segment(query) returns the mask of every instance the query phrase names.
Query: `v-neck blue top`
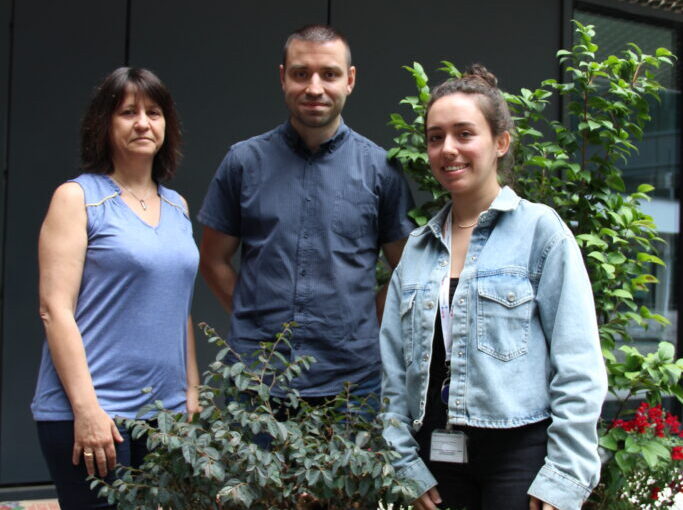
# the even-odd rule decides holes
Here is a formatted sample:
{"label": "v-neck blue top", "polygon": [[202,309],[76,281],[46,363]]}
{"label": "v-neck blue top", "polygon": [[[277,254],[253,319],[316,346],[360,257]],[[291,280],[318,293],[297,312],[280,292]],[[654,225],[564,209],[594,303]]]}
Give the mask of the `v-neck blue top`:
{"label": "v-neck blue top", "polygon": [[[193,238],[191,221],[179,194],[160,185],[157,190],[162,203],[158,226],[152,226],[145,222],[122,200],[120,187],[106,175],[83,174],[72,181],[82,186],[85,197],[88,243],[75,316],[84,344],[88,365],[100,406],[111,416],[134,418],[141,407],[160,399],[168,410],[183,411],[186,398],[186,355],[187,325],[198,261],[198,251]],[[32,405],[34,420],[73,420],[71,406],[60,382],[45,342],[35,396]],[[152,388],[150,393],[142,393],[142,388]]]}

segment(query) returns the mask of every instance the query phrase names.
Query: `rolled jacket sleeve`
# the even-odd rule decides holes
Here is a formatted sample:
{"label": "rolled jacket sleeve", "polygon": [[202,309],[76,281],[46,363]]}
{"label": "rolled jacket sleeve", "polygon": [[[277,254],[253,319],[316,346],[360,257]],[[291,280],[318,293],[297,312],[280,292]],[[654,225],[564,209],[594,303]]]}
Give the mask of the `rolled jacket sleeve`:
{"label": "rolled jacket sleeve", "polygon": [[418,445],[410,431],[411,416],[409,411],[406,381],[406,370],[403,351],[404,342],[402,336],[400,314],[400,263],[392,277],[388,292],[380,334],[380,348],[383,369],[382,386],[383,411],[380,416],[384,425],[383,436],[387,442],[401,457],[392,462],[399,477],[405,480],[412,480],[416,485],[416,498],[438,483],[417,453]]}
{"label": "rolled jacket sleeve", "polygon": [[530,487],[528,493],[562,510],[578,510],[599,480],[601,465],[598,453],[597,425],[607,388],[606,372],[601,351],[594,303],[591,286],[580,251],[572,234],[565,226],[565,231],[555,235],[547,244],[536,297],[542,326],[549,347],[550,373],[549,387],[552,422],[549,428],[546,461]]}

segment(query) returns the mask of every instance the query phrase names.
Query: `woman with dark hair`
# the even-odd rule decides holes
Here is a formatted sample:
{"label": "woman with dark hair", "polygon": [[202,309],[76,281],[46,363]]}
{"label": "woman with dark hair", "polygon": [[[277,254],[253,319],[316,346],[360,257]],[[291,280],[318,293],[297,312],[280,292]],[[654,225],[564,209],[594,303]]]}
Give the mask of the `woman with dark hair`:
{"label": "woman with dark hair", "polygon": [[383,365],[384,436],[401,457],[394,463],[400,476],[414,480],[421,495],[414,503],[416,510],[433,510],[439,505],[456,510],[578,510],[598,481],[600,470],[596,427],[606,390],[606,376],[601,354],[592,291],[579,248],[570,230],[552,208],[520,199],[510,187],[499,185],[499,174],[508,155],[513,122],[495,77],[482,66],[475,66],[460,78],[450,80],[433,89],[425,120],[429,163],[434,177],[451,194],[451,201],[426,225],[411,232],[401,260],[393,274],[382,323],[380,341]]}
{"label": "woman with dark hair", "polygon": [[88,489],[87,475],[113,476],[114,464],[139,465],[146,452],[145,439],[132,439],[128,430],[115,424],[115,417],[134,418],[142,407],[160,399],[168,410],[192,413],[198,411],[198,375],[190,310],[198,258],[186,201],[177,193],[160,184],[174,175],[179,160],[181,135],[173,101],[163,83],[149,70],[119,67],[97,87],[83,121],[81,147],[83,174],[56,188],[39,236],[40,314],[47,334],[32,409],[44,455],[56,486],[61,509],[111,508]]}

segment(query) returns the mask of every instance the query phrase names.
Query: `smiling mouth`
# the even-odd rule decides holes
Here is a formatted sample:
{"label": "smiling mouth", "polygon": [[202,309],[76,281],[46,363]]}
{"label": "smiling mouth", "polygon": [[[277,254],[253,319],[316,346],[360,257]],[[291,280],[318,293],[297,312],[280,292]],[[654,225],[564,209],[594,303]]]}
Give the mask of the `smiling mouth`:
{"label": "smiling mouth", "polygon": [[455,165],[450,165],[443,167],[444,171],[447,172],[456,172],[464,169],[468,167],[470,163],[465,163],[461,164]]}

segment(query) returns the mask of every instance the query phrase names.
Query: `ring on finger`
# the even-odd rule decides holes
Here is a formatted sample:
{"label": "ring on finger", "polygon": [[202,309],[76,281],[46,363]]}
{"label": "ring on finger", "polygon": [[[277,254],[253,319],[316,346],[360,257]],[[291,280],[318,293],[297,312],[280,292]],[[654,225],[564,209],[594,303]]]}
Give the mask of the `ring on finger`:
{"label": "ring on finger", "polygon": [[83,455],[87,458],[93,457],[93,451],[89,450],[85,451],[84,449]]}

